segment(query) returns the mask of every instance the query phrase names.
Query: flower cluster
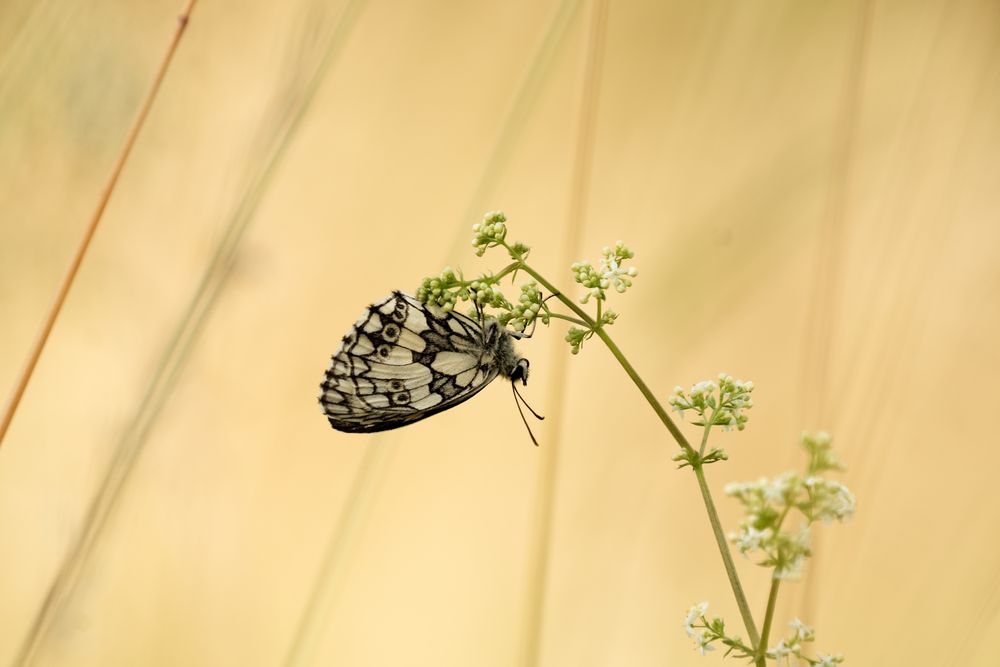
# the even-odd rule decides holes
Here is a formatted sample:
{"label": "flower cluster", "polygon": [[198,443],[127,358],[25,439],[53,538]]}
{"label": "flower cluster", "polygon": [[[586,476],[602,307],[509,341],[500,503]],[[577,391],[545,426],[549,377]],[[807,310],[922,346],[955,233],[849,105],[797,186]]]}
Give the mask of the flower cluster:
{"label": "flower cluster", "polygon": [[452,311],[459,300],[470,301],[479,309],[489,306],[500,309],[507,309],[511,307],[505,296],[496,286],[497,280],[491,276],[483,276],[471,281],[465,281],[460,274],[450,267],[446,267],[438,276],[425,278],[417,289],[416,296],[421,302],[440,307],[446,312]]}
{"label": "flower cluster", "polygon": [[[798,576],[805,558],[811,555],[809,544],[809,525],[816,521],[845,520],[855,512],[855,497],[845,485],[811,473],[842,467],[829,450],[830,442],[829,436],[822,434],[817,436],[803,435],[802,443],[810,457],[805,476],[794,472],[785,473],[773,479],[761,478],[753,482],[731,483],[724,488],[726,494],[737,499],[744,507],[746,514],[737,531],[729,535],[730,539],[745,556],[758,551],[764,556],[757,564],[774,569],[774,576],[782,580]],[[805,524],[793,531],[781,531],[782,524],[793,509],[805,518]]]}
{"label": "flower cluster", "polygon": [[482,221],[473,225],[472,229],[475,233],[472,243],[476,256],[483,256],[487,249],[499,246],[507,248],[511,258],[517,261],[522,261],[526,259],[530,251],[529,247],[520,241],[509,245],[506,240],[508,229],[506,225],[507,217],[502,211],[492,211],[485,214]]}
{"label": "flower cluster", "polygon": [[625,261],[634,257],[634,252],[627,248],[622,241],[618,241],[614,247],[603,247],[599,270],[588,262],[575,262],[571,267],[576,282],[588,290],[580,300],[581,303],[587,303],[591,297],[603,302],[606,298],[606,290],[612,288],[623,294],[632,284],[632,278],[637,277],[638,271],[635,267],[624,268]]}
{"label": "flower cluster", "polygon": [[500,290],[493,284],[484,280],[474,280],[469,285],[469,299],[480,309],[486,306],[506,309],[510,308],[510,304]]}
{"label": "flower cluster", "polygon": [[813,435],[806,433],[802,434],[801,444],[806,450],[809,457],[807,472],[811,475],[830,470],[838,471],[844,469],[844,465],[832,451],[832,437],[827,432],[819,432]]}
{"label": "flower cluster", "polygon": [[515,331],[522,332],[537,319],[546,325],[550,322],[548,309],[543,300],[541,291],[534,280],[521,286],[521,294],[517,303],[512,306],[509,310],[498,317],[499,321]]}
{"label": "flower cluster", "polygon": [[616,320],[618,315],[615,311],[608,309],[601,314],[596,321],[596,326],[592,329],[584,329],[576,327],[570,327],[564,339],[571,345],[571,353],[575,355],[578,354],[584,341],[592,337],[597,329],[603,326],[613,324]]}
{"label": "flower cluster", "polygon": [[766,655],[780,664],[783,662],[787,665],[792,664],[792,658],[797,659],[798,664],[804,664],[814,667],[833,667],[844,662],[844,656],[827,654],[812,658],[803,655],[804,644],[814,642],[815,638],[815,630],[796,618],[789,625],[792,629],[792,634],[782,640],[772,648],[768,648]]}
{"label": "flower cluster", "polygon": [[631,278],[637,277],[638,271],[634,266],[626,269],[622,266],[623,262],[634,257],[634,252],[628,249],[620,239],[613,248],[607,247],[602,247],[602,257],[600,261],[603,279],[609,282],[612,287],[619,293],[624,293],[632,284]]}
{"label": "flower cluster", "polygon": [[723,372],[718,377],[718,383],[711,381],[703,381],[693,385],[690,391],[686,393],[680,386],[676,387],[667,402],[683,417],[684,410],[694,410],[700,419],[692,423],[701,426],[722,425],[727,431],[734,427],[742,431],[745,427],[749,417],[742,411],[754,407],[750,395],[754,388],[753,382],[734,379]]}
{"label": "flower cluster", "polygon": [[725,625],[723,619],[718,617],[707,619],[706,614],[709,606],[707,602],[702,602],[691,607],[686,614],[683,625],[685,632],[695,643],[695,647],[703,656],[709,651],[715,650],[714,642],[718,642],[728,647],[725,656],[732,654],[739,658],[752,658],[754,653],[752,648],[744,644],[738,636],[731,637],[726,634]]}
{"label": "flower cluster", "polygon": [[460,274],[450,267],[446,267],[438,276],[425,278],[416,291],[416,298],[422,302],[440,307],[446,312],[453,310],[458,299],[462,298],[463,300],[468,298],[468,291]]}
{"label": "flower cluster", "polygon": [[[739,636],[727,636],[723,619],[718,617],[709,619],[706,615],[709,606],[707,602],[702,602],[691,607],[686,614],[683,625],[685,632],[695,642],[695,648],[703,655],[717,647],[712,644],[717,642],[727,646],[725,656],[733,655],[738,658],[743,658],[753,661],[755,654],[753,648],[744,643]],[[805,644],[815,642],[815,630],[796,618],[789,625],[792,629],[792,633],[773,647],[767,649],[766,656],[780,664],[791,665],[794,658],[797,665],[807,665],[811,667],[834,667],[844,662],[843,655],[822,654],[815,658],[811,658],[803,654]]]}
{"label": "flower cluster", "polygon": [[593,335],[593,331],[589,329],[583,329],[576,327],[570,327],[564,339],[570,344],[572,354],[578,354],[584,341]]}
{"label": "flower cluster", "polygon": [[488,248],[497,246],[505,243],[507,228],[505,224],[507,218],[503,212],[493,211],[485,214],[482,222],[474,224],[472,228],[475,234],[472,244],[476,249],[476,256],[482,256]]}

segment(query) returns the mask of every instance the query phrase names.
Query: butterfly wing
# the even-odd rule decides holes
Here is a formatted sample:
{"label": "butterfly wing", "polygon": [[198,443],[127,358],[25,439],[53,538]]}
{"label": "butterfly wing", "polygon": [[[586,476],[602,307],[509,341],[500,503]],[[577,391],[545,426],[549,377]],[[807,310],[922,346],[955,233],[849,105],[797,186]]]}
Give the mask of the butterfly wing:
{"label": "butterfly wing", "polygon": [[320,404],[334,429],[349,432],[374,432],[396,428],[419,420],[455,406],[476,394],[501,372],[493,351],[487,348],[481,326],[469,317],[424,304],[405,294],[397,292],[370,307],[355,324],[332,359],[321,387]]}

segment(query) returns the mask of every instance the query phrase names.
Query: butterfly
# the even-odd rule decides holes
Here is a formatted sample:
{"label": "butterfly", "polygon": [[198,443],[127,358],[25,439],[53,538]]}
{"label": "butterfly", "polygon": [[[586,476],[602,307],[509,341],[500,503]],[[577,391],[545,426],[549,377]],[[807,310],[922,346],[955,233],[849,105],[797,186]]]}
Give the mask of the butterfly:
{"label": "butterfly", "polygon": [[[478,320],[422,302],[397,290],[382,300],[369,306],[342,341],[339,350],[333,355],[320,388],[319,402],[332,427],[342,432],[367,433],[398,428],[451,408],[471,398],[500,375],[510,380],[517,404],[517,380],[527,385],[529,361],[515,353],[512,338],[522,336],[509,331],[495,319],[480,314]],[[527,406],[534,416],[543,418]]]}

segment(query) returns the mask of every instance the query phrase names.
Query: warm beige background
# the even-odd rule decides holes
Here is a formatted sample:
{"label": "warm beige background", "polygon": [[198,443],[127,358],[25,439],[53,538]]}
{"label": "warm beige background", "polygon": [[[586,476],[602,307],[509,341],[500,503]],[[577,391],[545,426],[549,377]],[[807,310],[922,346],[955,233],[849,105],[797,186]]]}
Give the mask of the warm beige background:
{"label": "warm beige background", "polygon": [[[472,271],[500,265],[475,260],[468,249],[469,227],[485,209],[503,208],[541,270],[568,287],[566,265],[621,237],[638,250],[636,289],[613,304],[623,314],[613,333],[657,393],[725,370],[758,383],[749,431],[719,438],[733,459],[708,471],[713,487],[799,465],[796,438],[803,428],[833,431],[860,508],[851,524],[821,529],[805,582],[787,586],[779,623],[799,614],[819,627],[819,649],[844,651],[853,665],[995,665],[1000,647],[1000,562],[997,425],[1000,258],[1000,7],[993,1],[707,2],[516,0],[501,3],[385,0],[259,2],[202,0],[0,455],[0,665],[716,665],[720,657],[698,658],[679,626],[685,608],[704,598],[740,627],[692,477],[672,468],[674,448],[637,392],[596,342],[571,359],[558,326],[521,345],[534,370],[527,396],[548,417],[532,448],[501,382],[462,408],[378,437],[331,432],[315,405],[316,385],[339,338],[368,302],[454,262]],[[0,11],[0,389],[8,391],[169,35],[180,0],[3,0]],[[765,602],[766,574],[741,560],[743,577],[757,613]],[[728,526],[739,518],[732,503],[718,498]]]}

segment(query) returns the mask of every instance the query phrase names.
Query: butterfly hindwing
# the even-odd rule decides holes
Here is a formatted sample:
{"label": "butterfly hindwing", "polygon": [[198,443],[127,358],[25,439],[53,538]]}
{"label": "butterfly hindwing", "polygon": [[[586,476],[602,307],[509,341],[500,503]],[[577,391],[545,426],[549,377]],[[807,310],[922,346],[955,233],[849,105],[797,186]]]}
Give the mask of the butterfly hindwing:
{"label": "butterfly hindwing", "polygon": [[391,429],[414,422],[461,403],[477,393],[502,371],[479,323],[461,314],[426,305],[407,295],[397,292],[370,307],[356,322],[333,357],[321,387],[320,402],[332,426],[339,430],[351,432],[372,432]]}

